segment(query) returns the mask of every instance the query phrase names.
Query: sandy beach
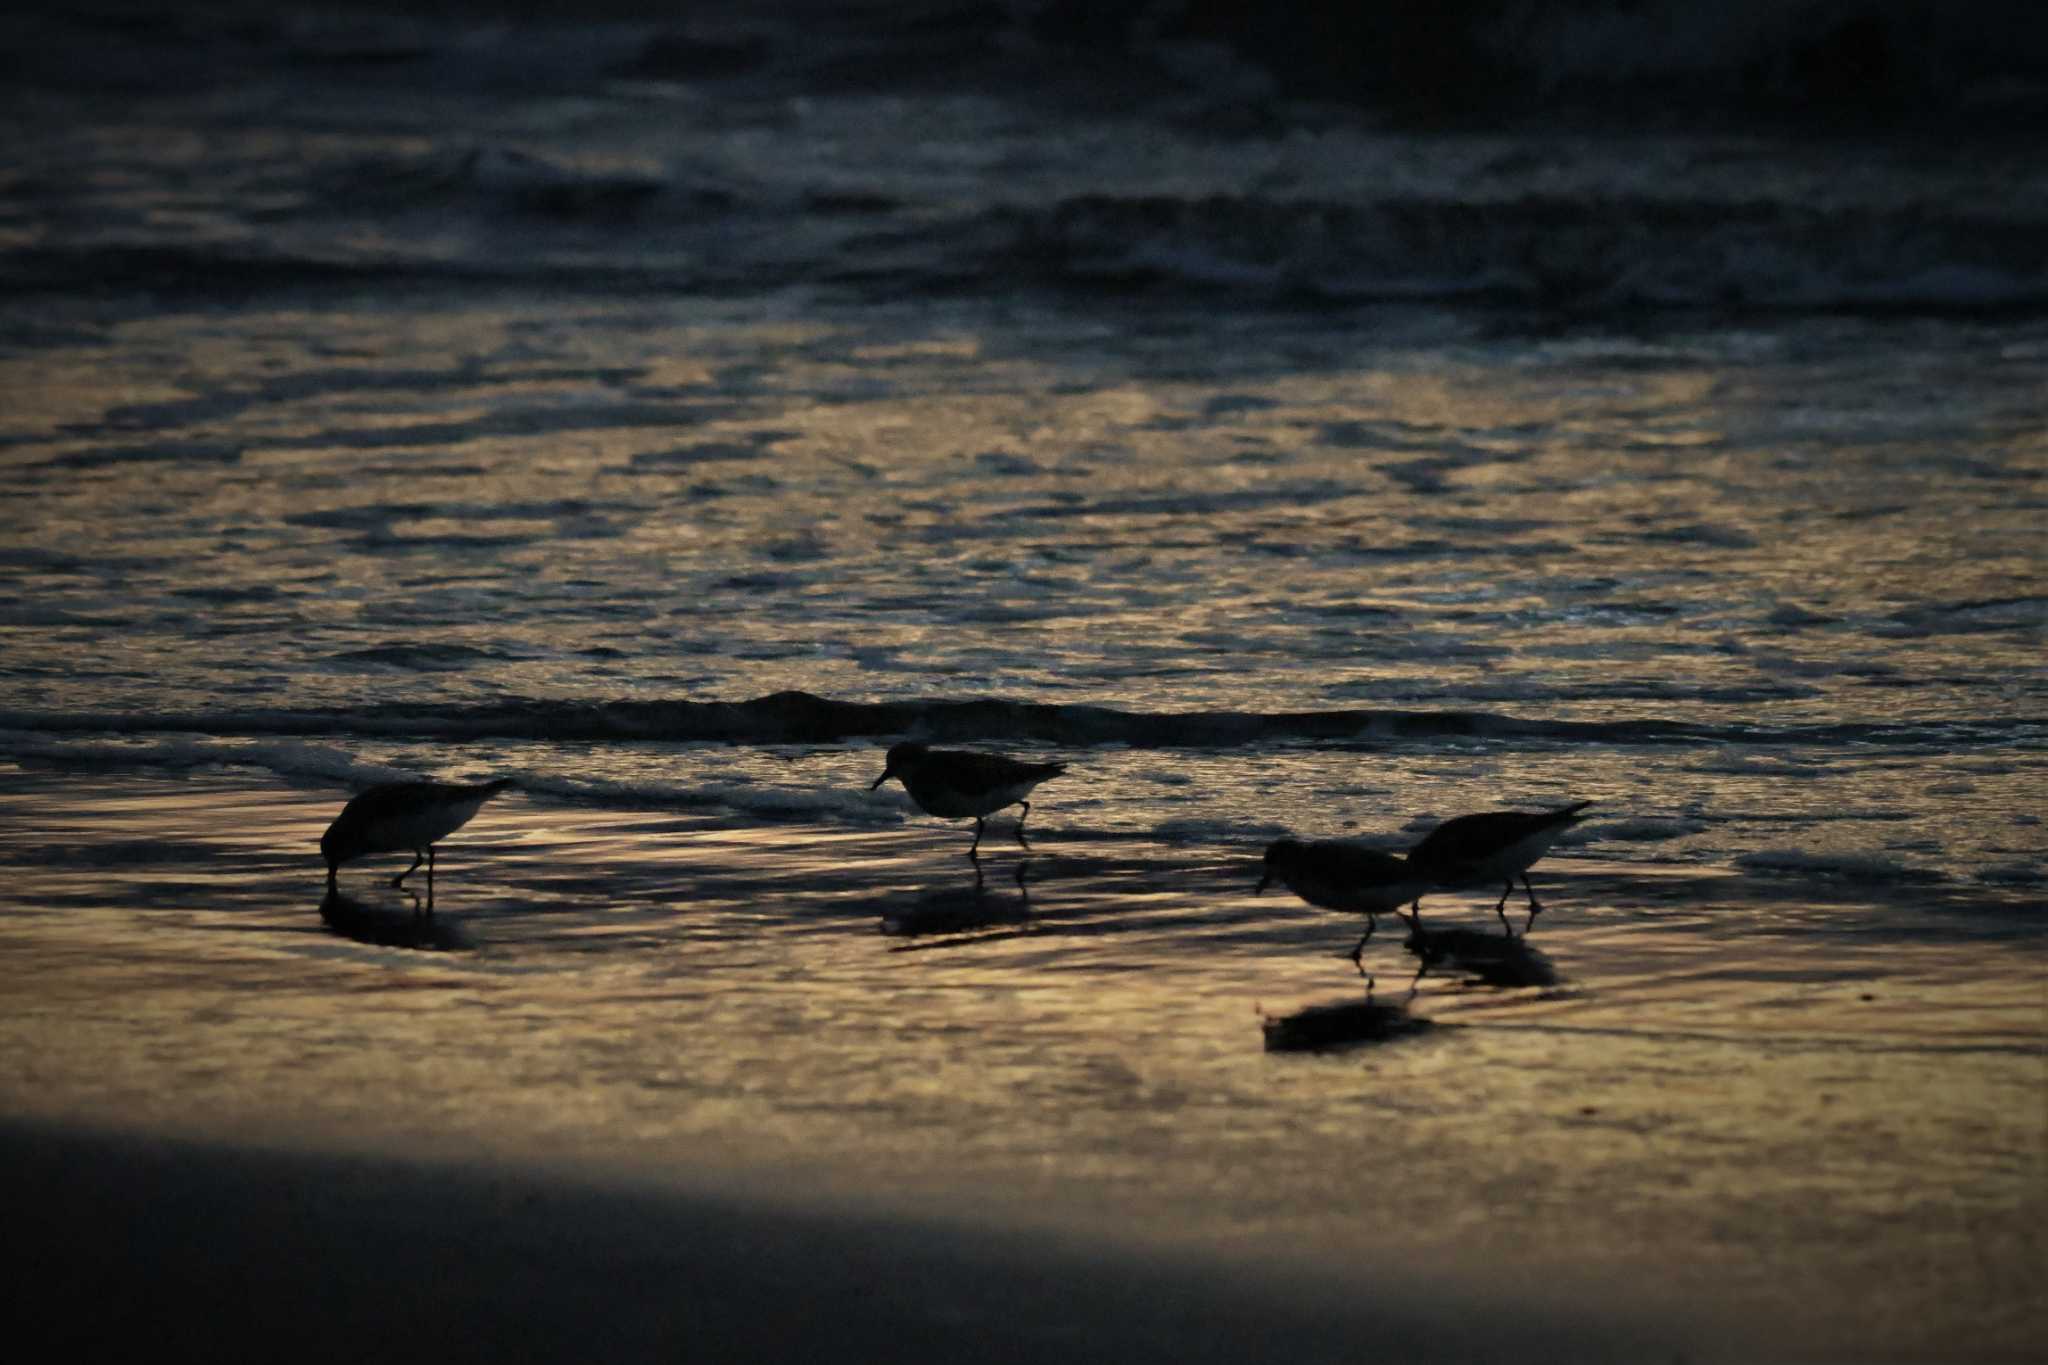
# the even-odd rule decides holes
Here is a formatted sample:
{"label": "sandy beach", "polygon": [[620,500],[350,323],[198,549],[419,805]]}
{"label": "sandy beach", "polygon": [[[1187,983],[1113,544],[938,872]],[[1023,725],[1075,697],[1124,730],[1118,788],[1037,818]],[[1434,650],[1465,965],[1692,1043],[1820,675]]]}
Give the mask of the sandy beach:
{"label": "sandy beach", "polygon": [[[1804,944],[1796,909],[1726,939],[1712,977],[1673,963],[1701,918],[1763,917],[1734,887],[1671,877],[1661,905],[1627,912],[1602,901],[1600,864],[1566,868],[1533,943],[1560,978],[1551,988],[1491,989],[1451,970],[1426,977],[1411,1009],[1437,1026],[1403,1041],[1296,1056],[1263,1050],[1258,1016],[1358,995],[1345,921],[1251,897],[1242,862],[1220,852],[1042,844],[1020,892],[1014,847],[977,897],[951,827],[744,830],[705,816],[564,807],[511,796],[448,846],[429,920],[365,866],[344,876],[353,910],[323,923],[315,839],[334,797],[220,773],[82,783],[16,771],[3,792],[12,878],[5,934],[4,1174],[18,1237],[38,1250],[21,1298],[67,1351],[139,1330],[226,1358],[387,1356],[951,1359],[988,1349],[1019,1359],[2026,1359],[2042,1341],[2042,1063],[2024,982],[1969,981],[1968,942],[1868,954]],[[616,867],[598,904],[577,869],[595,855]],[[1396,1002],[1406,979],[1397,942],[1377,959]],[[1170,974],[1139,969],[1177,938],[1186,963]]]}

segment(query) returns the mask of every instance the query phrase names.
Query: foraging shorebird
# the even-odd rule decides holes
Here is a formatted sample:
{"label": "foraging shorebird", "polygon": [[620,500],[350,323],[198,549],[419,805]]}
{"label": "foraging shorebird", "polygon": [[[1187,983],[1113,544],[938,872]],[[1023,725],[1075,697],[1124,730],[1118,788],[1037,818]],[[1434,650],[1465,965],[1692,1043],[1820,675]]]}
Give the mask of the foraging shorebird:
{"label": "foraging shorebird", "polygon": [[1504,883],[1504,890],[1495,910],[1506,928],[1513,933],[1503,909],[1519,874],[1530,905],[1525,935],[1542,908],[1525,873],[1580,816],[1591,801],[1583,801],[1545,812],[1498,811],[1460,816],[1441,823],[1407,854],[1408,861],[1436,887],[1450,889]]}
{"label": "foraging shorebird", "polygon": [[1255,895],[1277,879],[1305,901],[1323,909],[1366,915],[1368,928],[1348,956],[1363,976],[1362,951],[1375,932],[1377,914],[1398,913],[1403,903],[1412,905],[1419,922],[1419,899],[1433,884],[1405,858],[1368,849],[1346,840],[1300,841],[1285,837],[1269,844],[1264,856],[1264,870]]}
{"label": "foraging shorebird", "polygon": [[516,784],[509,778],[474,784],[456,784],[425,780],[395,782],[372,787],[351,799],[321,838],[321,849],[328,865],[328,888],[335,889],[339,865],[366,854],[409,850],[415,853],[414,863],[391,881],[396,888],[424,861],[428,865],[430,886],[434,875],[433,844],[465,825],[489,799]]}
{"label": "foraging shorebird", "polygon": [[975,836],[968,855],[976,858],[986,816],[1015,804],[1024,807],[1017,828],[1018,842],[1028,851],[1031,847],[1024,837],[1023,823],[1031,808],[1027,796],[1037,785],[1066,771],[1065,763],[1030,763],[1000,755],[932,749],[922,743],[902,742],[888,749],[884,773],[869,787],[873,792],[892,777],[898,778],[917,806],[927,813],[944,818],[975,818]]}

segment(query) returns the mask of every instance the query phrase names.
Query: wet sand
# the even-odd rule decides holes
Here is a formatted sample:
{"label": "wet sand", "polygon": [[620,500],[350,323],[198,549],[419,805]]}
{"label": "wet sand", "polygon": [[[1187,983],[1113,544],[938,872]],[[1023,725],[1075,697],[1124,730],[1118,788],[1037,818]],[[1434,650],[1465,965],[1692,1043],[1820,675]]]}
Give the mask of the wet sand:
{"label": "wet sand", "polygon": [[[1012,845],[976,894],[955,826],[745,828],[704,815],[504,800],[447,844],[430,920],[382,883],[404,863],[347,869],[348,901],[322,919],[315,840],[340,798],[222,772],[161,779],[13,772],[0,781],[1,1177],[18,1236],[41,1253],[20,1295],[78,1349],[134,1323],[215,1355],[564,1357],[940,1358],[1409,1359],[2029,1359],[2047,1340],[2048,1136],[2038,931],[2011,906],[1759,896],[1739,879],[1560,859],[1531,948],[1556,977],[1501,984],[1447,962],[1430,971],[1410,1008],[1436,1026],[1377,1046],[1268,1053],[1260,1017],[1358,997],[1347,921],[1251,892],[1245,851],[1041,838],[1021,889]],[[1415,962],[1387,927],[1366,957],[1397,1004]],[[1483,935],[1491,900],[1444,897],[1435,924]]]}

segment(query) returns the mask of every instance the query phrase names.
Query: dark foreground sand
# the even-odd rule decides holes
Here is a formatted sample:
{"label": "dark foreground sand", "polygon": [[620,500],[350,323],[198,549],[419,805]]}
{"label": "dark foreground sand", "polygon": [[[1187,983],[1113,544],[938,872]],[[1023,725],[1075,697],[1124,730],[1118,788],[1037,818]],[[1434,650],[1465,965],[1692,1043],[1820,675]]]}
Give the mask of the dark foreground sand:
{"label": "dark foreground sand", "polygon": [[1421,1291],[1395,1271],[1381,1288],[1354,1272],[1290,1283],[1228,1266],[1162,1258],[1097,1242],[845,1212],[794,1213],[767,1205],[525,1170],[460,1169],[379,1158],[306,1155],[17,1125],[0,1127],[0,1193],[18,1260],[10,1288],[21,1360],[110,1358],[112,1352],[198,1360],[339,1361],[438,1359],[511,1361],[1008,1360],[1020,1361],[1697,1360],[1726,1356],[1703,1342],[1488,1297]]}

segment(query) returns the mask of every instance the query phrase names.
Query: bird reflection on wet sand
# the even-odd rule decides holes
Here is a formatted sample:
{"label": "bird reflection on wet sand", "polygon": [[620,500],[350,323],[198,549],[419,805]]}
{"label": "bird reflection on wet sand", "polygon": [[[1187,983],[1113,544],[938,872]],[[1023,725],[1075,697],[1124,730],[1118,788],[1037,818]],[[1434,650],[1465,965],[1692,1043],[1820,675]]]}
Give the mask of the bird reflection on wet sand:
{"label": "bird reflection on wet sand", "polygon": [[319,914],[326,927],[337,936],[368,945],[426,951],[470,951],[475,943],[455,924],[435,916],[432,911],[431,890],[424,902],[416,891],[404,892],[412,903],[409,907],[394,908],[369,904],[333,888],[326,893],[319,906]]}
{"label": "bird reflection on wet sand", "polygon": [[1553,986],[1560,980],[1554,966],[1541,951],[1529,946],[1523,936],[1462,928],[1434,930],[1415,928],[1403,947],[1420,963],[1405,998],[1397,1004],[1375,1001],[1369,976],[1366,997],[1314,1004],[1285,1015],[1260,1015],[1267,1051],[1311,1051],[1396,1040],[1433,1027],[1433,1021],[1409,1014],[1409,1006],[1424,976],[1432,970],[1461,972],[1464,984],[1497,989]]}
{"label": "bird reflection on wet sand", "polygon": [[978,861],[973,864],[973,884],[931,886],[916,893],[908,905],[883,914],[880,925],[882,933],[902,937],[958,936],[991,937],[975,932],[1002,926],[1028,925],[1032,918],[1027,872],[1031,860],[1020,860],[1013,877],[1003,879],[1014,883],[1017,892],[991,891],[983,868]]}
{"label": "bird reflection on wet sand", "polygon": [[1434,930],[1417,927],[1403,944],[1405,950],[1418,959],[1419,965],[1410,987],[1411,996],[1429,970],[1443,968],[1464,973],[1468,982],[1498,988],[1537,987],[1556,985],[1559,979],[1552,963],[1541,951],[1528,945],[1525,936],[1462,928]]}

